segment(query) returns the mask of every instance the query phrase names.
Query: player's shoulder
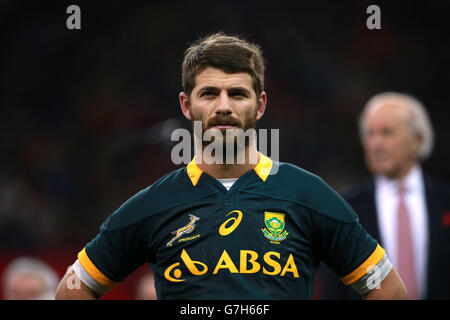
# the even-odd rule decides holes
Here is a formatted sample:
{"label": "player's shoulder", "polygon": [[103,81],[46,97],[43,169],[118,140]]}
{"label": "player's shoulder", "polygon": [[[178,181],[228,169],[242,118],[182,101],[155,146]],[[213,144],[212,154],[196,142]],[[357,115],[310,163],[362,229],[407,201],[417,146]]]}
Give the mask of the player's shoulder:
{"label": "player's shoulder", "polygon": [[186,168],[181,168],[168,173],[162,177],[151,185],[139,191],[127,200],[112,214],[108,218],[103,225],[102,228],[115,229],[125,227],[143,220],[156,214],[164,212],[170,209],[187,203],[191,201],[195,201],[195,197],[201,195],[193,193],[192,184],[186,173]]}
{"label": "player's shoulder", "polygon": [[360,201],[360,200],[364,201],[368,197],[373,197],[373,196],[375,192],[375,179],[371,178],[358,184],[350,186],[341,193],[342,197],[347,201],[351,202],[356,201]]}
{"label": "player's shoulder", "polygon": [[278,172],[272,176],[272,181],[273,185],[271,191],[277,193],[277,196],[283,197],[287,200],[295,202],[312,210],[317,213],[342,222],[350,223],[359,220],[356,214],[353,210],[339,194],[324,181],[321,177],[298,166],[290,163],[278,162]]}
{"label": "player's shoulder", "polygon": [[274,184],[278,184],[283,190],[284,192],[289,190],[294,192],[300,189],[307,190],[311,188],[323,187],[325,183],[322,178],[296,165],[290,163],[282,162],[273,162],[273,166],[277,168],[271,172],[272,176],[270,182]]}

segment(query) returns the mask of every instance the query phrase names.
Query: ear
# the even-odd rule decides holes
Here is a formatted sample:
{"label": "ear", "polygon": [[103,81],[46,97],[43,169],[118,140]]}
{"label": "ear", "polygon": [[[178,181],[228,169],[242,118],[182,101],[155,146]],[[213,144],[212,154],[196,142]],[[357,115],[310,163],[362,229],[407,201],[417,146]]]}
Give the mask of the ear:
{"label": "ear", "polygon": [[190,120],[191,120],[190,110],[189,105],[190,107],[189,99],[188,95],[186,93],[182,92],[180,92],[179,97],[180,105],[182,112],[187,119]]}
{"label": "ear", "polygon": [[257,109],[256,120],[257,120],[261,119],[265,111],[267,102],[267,95],[265,91],[262,91],[258,99],[257,105]]}
{"label": "ear", "polygon": [[421,134],[416,134],[414,137],[414,146],[413,144],[414,152],[417,154],[419,154],[421,148],[423,143],[423,135]]}

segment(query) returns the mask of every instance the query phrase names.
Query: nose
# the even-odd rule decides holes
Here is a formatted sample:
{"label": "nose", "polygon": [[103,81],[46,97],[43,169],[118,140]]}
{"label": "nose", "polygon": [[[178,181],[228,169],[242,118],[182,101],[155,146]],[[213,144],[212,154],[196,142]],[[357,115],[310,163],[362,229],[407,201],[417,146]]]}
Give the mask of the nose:
{"label": "nose", "polygon": [[217,103],[215,107],[215,113],[218,114],[224,115],[228,115],[232,113],[231,102],[229,97],[227,93],[223,91],[222,91],[219,96],[217,100]]}
{"label": "nose", "polygon": [[366,143],[365,143],[367,151],[372,154],[376,154],[385,150],[385,141],[382,135],[378,133],[374,133],[369,135],[366,139]]}
{"label": "nose", "polygon": [[375,133],[371,135],[370,139],[371,143],[372,144],[376,147],[382,146],[384,143],[384,136],[379,132],[375,132]]}

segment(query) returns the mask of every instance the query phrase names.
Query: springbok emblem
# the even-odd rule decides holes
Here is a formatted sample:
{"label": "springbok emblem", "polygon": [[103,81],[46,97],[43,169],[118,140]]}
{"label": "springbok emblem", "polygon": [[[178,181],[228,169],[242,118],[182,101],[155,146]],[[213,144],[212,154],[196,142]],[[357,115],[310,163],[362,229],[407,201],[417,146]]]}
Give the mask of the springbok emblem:
{"label": "springbok emblem", "polygon": [[191,233],[194,229],[196,225],[195,224],[196,221],[200,220],[200,218],[191,214],[189,214],[190,222],[186,225],[180,228],[175,231],[173,231],[170,233],[175,235],[166,245],[166,247],[171,246],[172,246],[172,243],[178,239],[183,235]]}

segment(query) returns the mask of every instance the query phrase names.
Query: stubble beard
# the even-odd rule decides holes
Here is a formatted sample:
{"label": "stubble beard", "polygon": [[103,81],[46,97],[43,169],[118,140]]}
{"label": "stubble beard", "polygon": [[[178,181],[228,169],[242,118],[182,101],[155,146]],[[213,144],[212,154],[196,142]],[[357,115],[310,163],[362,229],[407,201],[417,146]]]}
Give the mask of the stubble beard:
{"label": "stubble beard", "polygon": [[[215,141],[215,137],[214,134],[211,141],[205,141],[204,137],[207,130],[220,130],[222,137],[222,154],[224,158],[229,159],[226,155],[234,155],[234,163],[236,163],[236,157],[249,149],[251,143],[256,143],[256,122],[257,124],[256,115],[257,112],[256,107],[247,112],[243,121],[235,118],[230,115],[218,115],[206,121],[198,114],[191,112],[192,127],[194,132],[194,138],[202,140],[202,149],[204,150],[207,146]],[[201,137],[196,136],[196,132],[194,129],[194,121],[201,121],[202,124]],[[235,127],[232,129],[214,129],[215,125],[230,125]]]}

